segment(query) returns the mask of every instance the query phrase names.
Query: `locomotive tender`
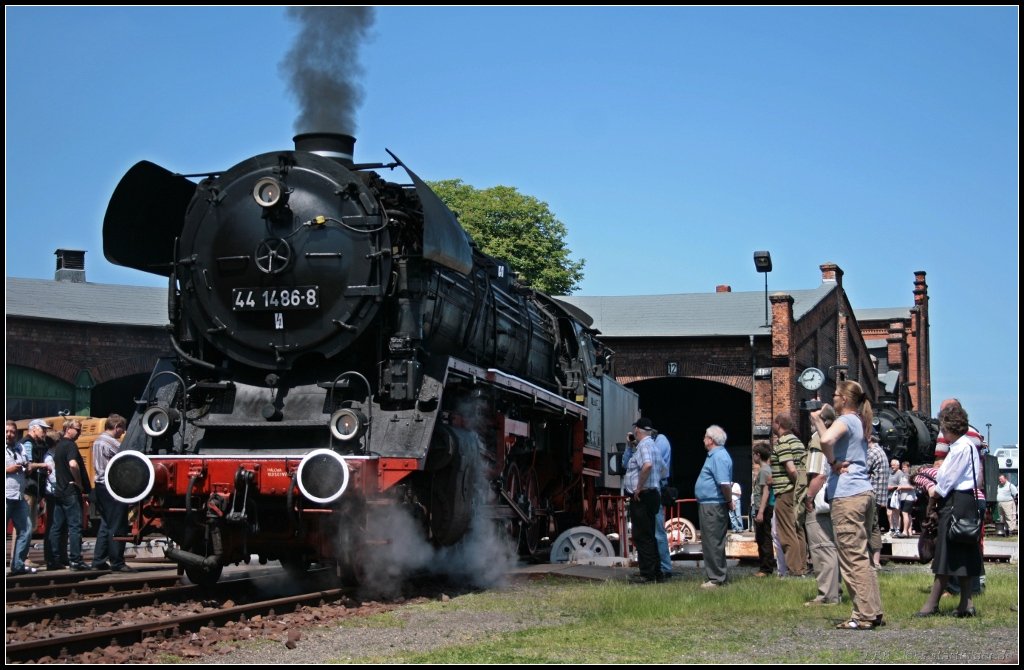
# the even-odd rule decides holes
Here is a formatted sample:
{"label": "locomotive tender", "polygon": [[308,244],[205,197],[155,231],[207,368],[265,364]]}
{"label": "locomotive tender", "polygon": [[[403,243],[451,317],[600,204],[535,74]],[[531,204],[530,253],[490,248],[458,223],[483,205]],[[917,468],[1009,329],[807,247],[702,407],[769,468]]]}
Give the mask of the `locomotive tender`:
{"label": "locomotive tender", "polygon": [[[613,529],[599,494],[617,492],[618,478],[608,472],[613,443],[636,417],[637,396],[603,374],[605,359],[587,314],[519,283],[505,263],[479,252],[446,204],[403,163],[353,164],[353,137],[318,132],[295,137],[296,149],[261,154],[196,183],[144,160],[124,175],[110,200],[104,222],[104,252],[111,262],[168,277],[169,336],[176,356],[160,361],[141,397],[122,450],[108,465],[107,484],[115,498],[141,507],[132,528],[137,537],[157,528],[174,542],[167,552],[195,582],[214,583],[224,566],[257,556],[300,570],[314,562],[336,566],[339,576],[358,582],[371,543],[402,541],[372,523],[372,509],[393,506],[406,510],[436,547],[458,543],[481,505],[522,552],[535,552],[542,537],[566,533],[606,553],[600,531]],[[404,168],[412,184],[389,183],[378,172]],[[480,476],[492,484],[487,496],[472,485]]]}

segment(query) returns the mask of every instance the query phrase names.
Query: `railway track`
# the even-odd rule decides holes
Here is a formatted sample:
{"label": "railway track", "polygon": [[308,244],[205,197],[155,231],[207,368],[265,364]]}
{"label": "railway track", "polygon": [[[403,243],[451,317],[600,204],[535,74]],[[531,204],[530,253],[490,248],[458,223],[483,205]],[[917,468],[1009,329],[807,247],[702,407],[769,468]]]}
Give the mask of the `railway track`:
{"label": "railway track", "polygon": [[108,571],[42,573],[8,578],[6,584],[6,597],[7,603],[44,598],[115,592],[120,589],[137,589],[162,587],[177,583],[180,579],[173,567],[142,570],[130,577],[113,580],[99,579],[112,573]]}
{"label": "railway track", "polygon": [[[7,631],[5,654],[8,662],[75,660],[85,652],[105,653],[112,649],[123,649],[152,638],[167,639],[224,626],[230,622],[245,622],[263,617],[275,617],[305,606],[317,607],[349,598],[352,590],[339,588],[310,588],[310,583],[292,585],[288,594],[282,596],[279,582],[259,577],[248,577],[225,581],[210,589],[180,582],[177,574],[112,580],[98,578],[86,579],[76,584],[36,584],[9,589],[6,611]],[[11,591],[20,599],[11,600]]]}

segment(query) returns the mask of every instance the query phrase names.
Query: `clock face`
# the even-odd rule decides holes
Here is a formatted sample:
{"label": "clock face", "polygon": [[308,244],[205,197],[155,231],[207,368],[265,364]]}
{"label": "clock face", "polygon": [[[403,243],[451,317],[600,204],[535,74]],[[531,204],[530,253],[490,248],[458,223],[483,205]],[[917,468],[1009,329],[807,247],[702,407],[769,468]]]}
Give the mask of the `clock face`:
{"label": "clock face", "polygon": [[816,390],[821,387],[825,379],[824,373],[816,368],[812,367],[804,370],[801,374],[798,380],[805,389],[810,390]]}

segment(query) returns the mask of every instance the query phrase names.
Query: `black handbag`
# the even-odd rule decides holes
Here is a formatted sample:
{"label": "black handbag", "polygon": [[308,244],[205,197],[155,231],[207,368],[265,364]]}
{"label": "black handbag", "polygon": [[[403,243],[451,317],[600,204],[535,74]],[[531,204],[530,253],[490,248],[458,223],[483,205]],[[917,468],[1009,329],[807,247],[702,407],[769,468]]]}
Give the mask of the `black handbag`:
{"label": "black handbag", "polygon": [[979,543],[981,534],[981,522],[976,511],[973,518],[958,517],[954,514],[951,518],[950,527],[946,538],[951,542],[957,544],[974,545]]}
{"label": "black handbag", "polygon": [[670,507],[674,506],[678,497],[678,490],[674,487],[665,485],[661,489],[661,505],[664,507]]}
{"label": "black handbag", "polygon": [[[959,517],[954,510],[951,516],[950,524],[947,534],[947,539],[950,543],[969,545],[975,545],[979,543],[981,535],[981,518],[976,504],[974,504],[967,516]],[[974,487],[971,492],[972,497],[976,497],[977,482],[973,462],[973,454],[971,454],[972,479],[974,483]]]}

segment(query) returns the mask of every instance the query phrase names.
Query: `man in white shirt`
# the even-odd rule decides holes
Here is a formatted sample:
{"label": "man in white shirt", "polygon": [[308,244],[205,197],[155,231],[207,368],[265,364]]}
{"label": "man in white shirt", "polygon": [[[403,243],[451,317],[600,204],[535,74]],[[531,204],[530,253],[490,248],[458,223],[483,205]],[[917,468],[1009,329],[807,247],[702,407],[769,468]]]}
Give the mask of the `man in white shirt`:
{"label": "man in white shirt", "polygon": [[1012,533],[1017,531],[1017,511],[1016,511],[1018,492],[1017,487],[1002,474],[999,477],[999,485],[997,491],[997,500],[1001,517],[1007,524],[1008,532]]}

